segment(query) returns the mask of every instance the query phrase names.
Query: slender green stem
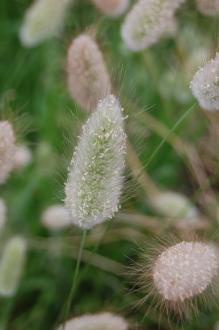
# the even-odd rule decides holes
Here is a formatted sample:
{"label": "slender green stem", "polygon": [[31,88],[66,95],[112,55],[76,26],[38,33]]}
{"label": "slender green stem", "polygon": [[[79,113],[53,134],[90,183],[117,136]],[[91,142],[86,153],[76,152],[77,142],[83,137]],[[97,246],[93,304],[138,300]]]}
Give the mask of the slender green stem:
{"label": "slender green stem", "polygon": [[76,266],[74,274],[71,288],[67,301],[64,314],[64,319],[62,327],[62,330],[65,330],[66,319],[67,319],[70,309],[71,304],[74,296],[77,284],[77,280],[79,272],[82,256],[84,246],[86,238],[87,232],[88,231],[84,230],[82,236],[79,251]]}

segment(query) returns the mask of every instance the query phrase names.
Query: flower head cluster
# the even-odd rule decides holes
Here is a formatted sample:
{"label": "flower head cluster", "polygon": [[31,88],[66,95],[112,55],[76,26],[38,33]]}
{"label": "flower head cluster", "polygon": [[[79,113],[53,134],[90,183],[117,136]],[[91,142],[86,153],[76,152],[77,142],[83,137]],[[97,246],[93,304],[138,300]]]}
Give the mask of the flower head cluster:
{"label": "flower head cluster", "polygon": [[154,208],[161,214],[168,217],[175,218],[191,218],[198,215],[196,214],[198,213],[196,208],[190,201],[187,197],[181,194],[175,192],[169,191],[165,191],[167,192],[162,192],[154,196],[153,200],[152,200]]}
{"label": "flower head cluster", "polygon": [[92,1],[95,5],[101,12],[107,16],[117,17],[118,16],[122,15],[127,9],[129,5],[129,0],[92,0]]}
{"label": "flower head cluster", "polygon": [[27,47],[33,47],[47,39],[56,36],[61,30],[64,24],[66,14],[70,4],[71,4],[72,0],[36,0],[27,11],[25,15],[23,23],[20,30],[20,38],[23,45]]}
{"label": "flower head cluster", "polygon": [[5,182],[13,168],[14,164],[14,157],[16,148],[15,143],[15,137],[13,129],[11,125],[8,121],[0,121],[0,184]]}
{"label": "flower head cluster", "polygon": [[128,324],[122,317],[108,313],[103,313],[101,314],[87,315],[69,320],[66,324],[65,329],[68,330],[127,330],[128,328]]}
{"label": "flower head cluster", "polygon": [[97,106],[98,100],[106,96],[111,91],[111,87],[110,78],[101,52],[97,44],[93,38],[87,34],[82,34],[74,39],[68,51],[67,63],[68,81],[68,85],[70,93],[73,99],[75,99],[85,110],[89,111]]}
{"label": "flower head cluster", "polygon": [[121,106],[116,98],[112,94],[98,103],[97,109],[90,117],[83,127],[82,135],[80,137],[69,168],[69,172],[65,189],[65,204],[70,213],[70,217],[73,223],[82,228],[89,228],[108,219],[113,217],[114,213],[118,211],[119,205],[119,200],[123,185],[123,173],[125,165],[126,141],[126,136],[123,129],[124,119]]}
{"label": "flower head cluster", "polygon": [[184,300],[192,298],[200,294],[211,284],[219,269],[218,252],[215,248],[208,244],[197,242],[186,242],[182,242],[177,244],[164,250],[157,259],[153,268],[153,280],[155,287],[164,300],[176,302],[183,302]]}
{"label": "flower head cluster", "polygon": [[175,17],[174,17],[176,9],[185,1],[183,0],[178,0],[174,1],[170,0],[139,0],[133,7],[127,16],[122,26],[122,31],[121,31],[123,39],[128,48],[134,51],[139,51],[144,49],[150,46],[158,41],[162,37],[167,34],[169,35],[175,25]]}
{"label": "flower head cluster", "polygon": [[30,149],[25,145],[20,145],[16,146],[16,149],[14,163],[14,170],[20,170],[24,168],[30,164],[32,160],[32,153]]}
{"label": "flower head cluster", "polygon": [[193,78],[191,82],[191,89],[193,94],[196,98],[202,108],[206,110],[213,111],[219,110],[219,53],[217,53],[216,58],[212,59],[203,67],[197,71]]}
{"label": "flower head cluster", "polygon": [[200,12],[205,15],[210,16],[215,16],[219,14],[219,0],[196,0],[197,6]]}
{"label": "flower head cluster", "polygon": [[24,239],[20,237],[12,237],[6,244],[4,248],[0,262],[0,294],[4,296],[11,296],[15,293],[17,288],[19,284],[20,278],[23,270],[26,253],[26,243]]}
{"label": "flower head cluster", "polygon": [[65,228],[70,226],[71,222],[70,223],[69,213],[66,208],[62,205],[53,205],[44,210],[44,211],[42,215],[42,225],[51,230],[57,230]]}

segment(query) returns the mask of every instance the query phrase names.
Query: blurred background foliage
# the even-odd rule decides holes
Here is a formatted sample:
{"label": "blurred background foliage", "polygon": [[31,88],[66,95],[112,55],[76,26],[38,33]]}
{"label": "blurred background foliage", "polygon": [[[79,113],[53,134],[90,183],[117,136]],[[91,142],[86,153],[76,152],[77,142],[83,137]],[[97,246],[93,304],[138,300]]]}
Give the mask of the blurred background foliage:
{"label": "blurred background foliage", "polygon": [[[120,97],[129,116],[127,120],[127,130],[143,164],[146,164],[160,143],[164,142],[148,164],[147,170],[156,183],[161,187],[184,193],[195,201],[195,193],[199,188],[184,161],[168,143],[147,127],[147,122],[138,122],[141,112],[148,111],[151,115],[171,129],[194,103],[189,87],[190,73],[187,66],[190,56],[199,48],[204,51],[205,46],[213,55],[217,49],[218,18],[205,17],[197,12],[194,2],[189,0],[178,13],[179,27],[178,36],[174,39],[165,39],[146,51],[135,53],[128,51],[122,42],[120,35],[120,28],[123,18],[113,19],[102,16],[89,1],[81,0],[75,1],[67,18],[64,32],[59,38],[50,40],[34,48],[25,48],[20,44],[18,33],[25,11],[30,4],[29,0],[0,1],[0,37],[1,41],[0,62],[0,114],[3,118],[9,115],[18,131],[18,140],[25,143],[33,150],[34,160],[32,164],[18,173],[12,175],[6,185],[0,187],[0,195],[6,200],[8,208],[8,221],[6,230],[2,234],[0,245],[12,234],[21,234],[26,238],[29,244],[27,264],[18,292],[14,298],[0,298],[0,329],[24,330],[55,329],[60,321],[60,315],[69,292],[74,269],[72,262],[75,258],[79,240],[79,231],[74,228],[56,233],[52,233],[43,228],[40,222],[41,213],[49,204],[59,203],[63,198],[63,188],[68,163],[82,122],[86,119],[86,115],[70,98],[66,85],[66,51],[73,37],[90,28],[95,30],[115,86],[115,91]],[[86,250],[93,255],[85,257],[76,294],[71,309],[71,315],[96,312],[107,310],[123,314],[132,322],[134,329],[139,323],[143,329],[168,329],[169,325],[158,326],[159,317],[151,313],[145,316],[147,305],[137,310],[132,308],[136,300],[136,294],[127,294],[128,280],[119,270],[119,264],[129,265],[129,258],[136,258],[136,243],[140,246],[152,236],[151,230],[137,228],[138,235],[128,231],[134,227],[118,221],[113,221],[94,231],[94,239],[88,239]],[[208,133],[208,121],[196,104],[174,131],[182,138],[199,148],[201,139]],[[148,215],[154,214],[140,188],[136,187],[135,194],[125,201],[123,210]],[[211,329],[218,318],[218,309],[208,312],[204,311],[195,319],[184,324],[184,329]],[[216,165],[215,171],[210,178],[215,189],[218,189],[219,169]],[[101,237],[97,248],[96,237]],[[176,324],[173,329],[181,328]]]}

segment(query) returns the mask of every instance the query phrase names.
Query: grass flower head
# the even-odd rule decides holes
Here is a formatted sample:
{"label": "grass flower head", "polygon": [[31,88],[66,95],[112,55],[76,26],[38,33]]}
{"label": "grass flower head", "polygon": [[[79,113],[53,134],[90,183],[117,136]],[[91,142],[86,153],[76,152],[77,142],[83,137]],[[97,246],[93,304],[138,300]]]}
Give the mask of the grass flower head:
{"label": "grass flower head", "polygon": [[70,165],[67,181],[65,188],[65,204],[70,213],[70,217],[73,223],[82,228],[91,228],[95,225],[113,217],[114,213],[118,211],[119,207],[119,200],[122,190],[124,180],[123,175],[125,164],[126,142],[126,137],[123,126],[124,120],[121,107],[116,97],[110,95],[98,103],[97,109],[90,117],[84,126]]}
{"label": "grass flower head", "polygon": [[69,48],[68,52],[67,61],[68,83],[68,87],[71,95],[81,107],[88,111],[96,107],[98,100],[106,96],[111,90],[111,86],[110,79],[103,56],[96,42],[90,35],[86,34],[82,34],[75,38]]}

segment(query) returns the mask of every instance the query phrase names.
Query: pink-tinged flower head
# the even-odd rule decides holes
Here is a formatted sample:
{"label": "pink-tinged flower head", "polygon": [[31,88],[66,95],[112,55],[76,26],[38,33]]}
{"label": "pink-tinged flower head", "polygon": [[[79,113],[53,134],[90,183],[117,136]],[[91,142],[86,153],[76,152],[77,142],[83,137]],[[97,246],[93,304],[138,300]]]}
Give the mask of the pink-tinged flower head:
{"label": "pink-tinged flower head", "polygon": [[218,252],[213,246],[204,243],[194,242],[183,242],[180,243],[168,248],[162,252],[155,262],[153,269],[153,280],[155,287],[164,300],[175,302],[181,302],[194,297],[200,294],[211,284],[213,279],[218,272],[219,265]]}
{"label": "pink-tinged flower head", "polygon": [[0,121],[0,184],[5,182],[9,176],[9,175],[13,168],[14,164],[14,157],[16,149],[15,142],[15,137],[13,129],[11,125],[8,121]]}
{"label": "pink-tinged flower head", "polygon": [[151,45],[155,43],[162,37],[170,34],[174,27],[175,31],[175,17],[174,17],[176,9],[185,1],[183,0],[178,0],[174,1],[170,0],[139,0],[133,7],[128,14],[122,26],[121,34],[124,41],[127,47],[131,50],[135,51],[139,51],[151,46]]}
{"label": "pink-tinged flower head", "polygon": [[98,100],[106,96],[111,90],[111,84],[109,75],[101,52],[96,42],[92,37],[87,34],[82,34],[74,39],[68,51],[67,61],[68,83],[68,87],[72,98],[86,110],[89,111],[97,106]]}
{"label": "pink-tinged flower head", "polygon": [[196,0],[198,10],[203,14],[209,16],[215,16],[219,15],[219,0]]}
{"label": "pink-tinged flower head", "polygon": [[[78,317],[68,321],[67,322],[65,326],[65,330],[127,330],[128,328],[128,324],[122,317],[109,313],[103,313],[101,314],[86,315],[79,317]],[[62,329],[60,326],[60,330]]]}
{"label": "pink-tinged flower head", "polygon": [[122,15],[127,9],[129,5],[129,0],[92,0],[92,1],[94,4],[104,15],[109,16],[116,17]]}
{"label": "pink-tinged flower head", "polygon": [[217,53],[216,57],[208,62],[200,69],[197,72],[194,76],[191,82],[191,89],[193,94],[196,98],[202,108],[206,110],[213,111],[219,110],[219,53]]}

